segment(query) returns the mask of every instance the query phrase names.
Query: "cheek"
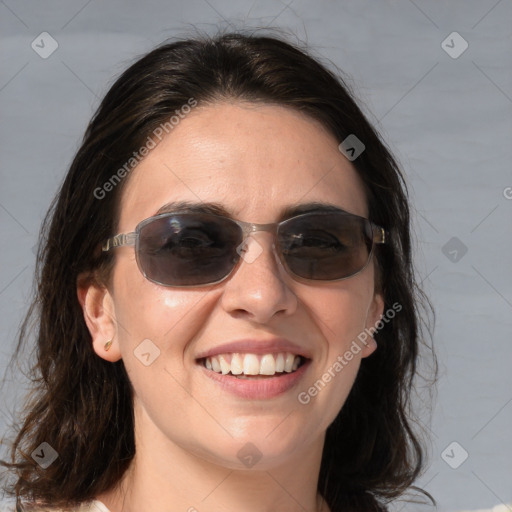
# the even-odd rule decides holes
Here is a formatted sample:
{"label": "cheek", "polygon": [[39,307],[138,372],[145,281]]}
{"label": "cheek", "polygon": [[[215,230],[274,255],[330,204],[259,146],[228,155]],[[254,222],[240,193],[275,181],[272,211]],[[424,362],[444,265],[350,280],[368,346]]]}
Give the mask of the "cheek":
{"label": "cheek", "polygon": [[[321,418],[321,428],[326,428],[336,417],[346,400],[355,380],[359,369],[364,347],[358,339],[365,327],[367,313],[373,294],[372,278],[361,275],[340,283],[328,289],[310,291],[305,308],[315,316],[314,321],[322,333],[325,346],[320,358],[315,363],[312,377],[298,397],[299,404],[309,409],[311,422],[315,424]],[[317,429],[320,425],[313,425]]]}
{"label": "cheek", "polygon": [[167,367],[172,364],[174,372],[182,373],[183,369],[183,361],[189,340],[197,334],[208,315],[203,299],[208,292],[203,291],[171,289],[155,285],[144,278],[132,261],[120,262],[114,276],[115,316],[118,328],[117,333],[123,360],[128,371],[135,380],[146,365],[154,369]]}
{"label": "cheek", "polygon": [[369,278],[359,279],[357,275],[351,280],[344,281],[331,288],[311,290],[304,297],[305,307],[315,318],[315,322],[328,342],[327,351],[332,358],[333,352],[338,352],[349,346],[354,339],[364,330],[367,319],[368,310],[373,296],[373,287]]}
{"label": "cheek", "polygon": [[[187,437],[187,425],[196,418],[204,416],[204,410],[191,399],[190,391],[190,355],[193,338],[197,337],[207,322],[213,306],[207,292],[191,290],[174,290],[154,285],[141,275],[142,281],[132,272],[125,274],[120,266],[119,272],[114,277],[114,283],[118,336],[122,359],[134,391],[136,401],[150,418],[173,438],[182,438],[183,444]],[[176,420],[175,411],[180,411],[180,420]]]}

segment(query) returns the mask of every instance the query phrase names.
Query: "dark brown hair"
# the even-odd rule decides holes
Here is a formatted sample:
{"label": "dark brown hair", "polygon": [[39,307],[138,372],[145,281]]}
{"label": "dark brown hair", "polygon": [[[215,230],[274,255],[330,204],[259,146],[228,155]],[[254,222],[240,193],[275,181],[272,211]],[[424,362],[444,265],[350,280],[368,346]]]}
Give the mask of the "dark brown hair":
{"label": "dark brown hair", "polygon": [[[291,107],[321,122],[340,142],[353,133],[364,143],[366,149],[353,163],[365,186],[371,220],[387,229],[389,242],[376,254],[380,287],[385,299],[385,311],[397,302],[403,309],[374,336],[379,348],[371,357],[363,359],[354,385],[343,408],[327,431],[318,488],[333,511],[386,511],[385,504],[410,488],[424,467],[424,443],[411,427],[415,417],[410,405],[421,345],[435,362],[424,320],[429,312],[428,301],[417,285],[411,258],[411,238],[407,187],[394,159],[351,96],[344,81],[305,51],[278,38],[231,33],[210,37],[198,37],[162,45],[134,63],[115,81],[89,124],[80,147],[43,224],[36,271],[37,293],[20,333],[17,352],[29,336],[30,321],[36,318],[37,359],[30,373],[33,389],[23,409],[22,424],[12,445],[12,462],[2,462],[17,478],[8,489],[20,505],[35,503],[66,507],[91,499],[118,483],[134,456],[134,423],[132,407],[132,388],[122,360],[112,364],[95,355],[77,296],[77,277],[85,272],[107,274],[113,263],[112,255],[97,253],[98,244],[115,233],[120,195],[128,176],[101,199],[98,192],[158,127],[191,99],[203,104],[225,99],[262,102]],[[51,444],[60,457],[43,471],[30,456],[43,441]]]}

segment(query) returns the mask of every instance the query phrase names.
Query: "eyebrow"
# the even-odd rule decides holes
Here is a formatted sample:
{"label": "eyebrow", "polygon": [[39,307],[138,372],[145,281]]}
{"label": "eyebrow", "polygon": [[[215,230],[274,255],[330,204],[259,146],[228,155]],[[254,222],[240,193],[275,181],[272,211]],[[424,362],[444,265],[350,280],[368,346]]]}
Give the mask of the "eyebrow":
{"label": "eyebrow", "polygon": [[[202,213],[218,215],[233,219],[233,214],[220,203],[212,202],[171,201],[162,206],[154,215],[166,213]],[[279,218],[279,222],[301,214],[313,212],[343,212],[350,213],[345,210],[333,204],[315,201],[304,203],[294,203],[283,208]]]}

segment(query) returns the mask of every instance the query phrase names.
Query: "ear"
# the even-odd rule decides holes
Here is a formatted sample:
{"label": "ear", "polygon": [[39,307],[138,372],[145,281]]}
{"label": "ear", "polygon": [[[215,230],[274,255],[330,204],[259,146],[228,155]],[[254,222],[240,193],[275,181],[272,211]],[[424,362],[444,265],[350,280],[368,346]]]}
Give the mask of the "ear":
{"label": "ear", "polygon": [[[85,321],[92,338],[93,348],[97,355],[106,360],[112,362],[118,361],[121,357],[117,336],[117,324],[114,314],[114,303],[113,298],[107,287],[99,284],[94,278],[89,275],[80,275],[77,281],[77,291],[78,299],[83,311]],[[105,345],[109,340],[113,340],[109,350],[106,350]]]}
{"label": "ear", "polygon": [[[375,292],[367,312],[365,327],[365,332],[369,333],[374,331],[376,325],[384,314],[384,299],[381,293]],[[377,348],[377,344],[372,335],[367,337],[367,344],[364,344],[362,348],[362,357],[367,357],[373,353]]]}

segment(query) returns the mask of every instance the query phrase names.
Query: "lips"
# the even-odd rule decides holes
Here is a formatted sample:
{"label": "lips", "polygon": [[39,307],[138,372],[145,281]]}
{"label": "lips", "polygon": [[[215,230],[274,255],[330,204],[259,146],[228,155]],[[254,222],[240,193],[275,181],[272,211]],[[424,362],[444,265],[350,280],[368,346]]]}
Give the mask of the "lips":
{"label": "lips", "polygon": [[260,400],[266,400],[278,397],[295,388],[297,392],[299,391],[298,384],[302,380],[310,365],[311,361],[307,360],[296,370],[290,373],[277,374],[273,376],[235,376],[230,374],[222,375],[199,365],[205,376],[221,388],[222,391],[243,399]]}
{"label": "lips", "polygon": [[299,355],[307,359],[311,359],[311,352],[305,348],[284,338],[273,338],[268,340],[248,339],[243,339],[224,343],[203,351],[196,355],[197,360],[222,354],[235,353],[239,353],[243,354],[248,353],[261,355],[268,354],[275,354],[289,352],[295,355]]}
{"label": "lips", "polygon": [[198,354],[196,361],[203,370],[206,376],[222,386],[225,390],[244,398],[261,399],[274,397],[288,391],[301,379],[310,363],[311,357],[310,351],[286,339],[278,338],[267,340],[261,340],[247,339],[230,342],[211,348]]}

